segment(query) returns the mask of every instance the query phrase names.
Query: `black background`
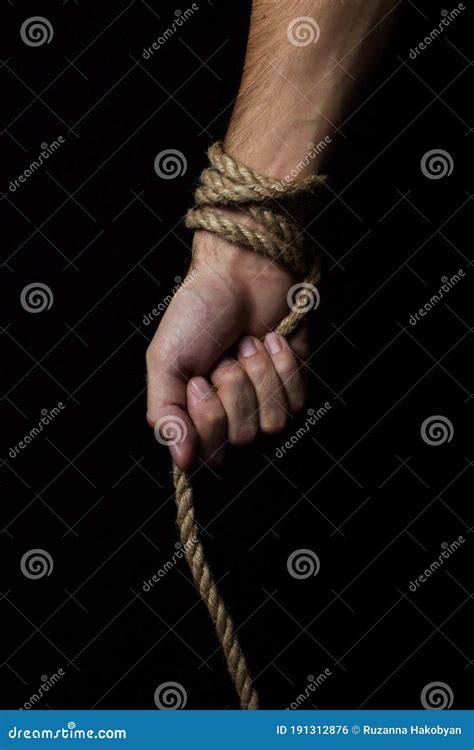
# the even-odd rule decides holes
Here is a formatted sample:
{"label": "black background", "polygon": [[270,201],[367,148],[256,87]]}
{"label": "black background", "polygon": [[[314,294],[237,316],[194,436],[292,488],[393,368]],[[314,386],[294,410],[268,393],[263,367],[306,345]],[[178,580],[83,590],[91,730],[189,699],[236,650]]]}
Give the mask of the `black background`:
{"label": "black background", "polygon": [[[154,691],[162,682],[178,681],[187,693],[187,708],[238,708],[207,613],[182,561],[147,593],[141,587],[173,555],[177,538],[169,459],[145,423],[145,350],[154,330],[142,321],[184,274],[189,256],[189,235],[180,225],[209,144],[224,134],[241,73],[250,4],[205,2],[166,44],[145,61],[141,53],[174,21],[177,5],[152,2],[10,2],[3,1],[2,141],[3,281],[2,432],[3,544],[7,557],[2,622],[11,635],[2,638],[5,707],[20,708],[46,677],[63,668],[65,675],[36,708],[154,708]],[[316,205],[308,228],[323,252],[322,302],[313,317],[312,409],[330,402],[330,412],[282,459],[274,455],[305,419],[297,418],[283,435],[231,452],[219,477],[201,466],[194,477],[203,540],[218,581],[234,616],[264,708],[285,708],[305,689],[309,677],[329,669],[332,673],[301,708],[419,708],[422,688],[433,680],[448,683],[454,695],[453,708],[467,708],[472,664],[467,636],[470,463],[469,445],[461,440],[470,391],[465,364],[469,343],[469,248],[472,219],[469,106],[472,88],[467,27],[473,16],[469,7],[414,61],[408,54],[440,21],[443,4],[419,0],[406,5],[394,43],[342,130],[325,207]],[[51,43],[31,48],[20,39],[21,23],[31,15],[46,15],[55,30]],[[154,173],[154,158],[162,149],[179,149],[188,161],[185,175],[165,182]],[[289,554],[304,547],[314,551],[322,562],[319,575],[297,581],[286,571]],[[51,575],[32,581],[20,572],[21,555],[34,547],[48,551],[55,563]],[[20,305],[21,289],[33,282],[47,283],[55,297],[51,309],[32,315]],[[422,174],[420,159],[431,149],[446,149],[455,164],[452,174],[436,181]],[[450,442],[431,447],[420,438],[421,423],[434,414],[450,420],[455,434]],[[414,594],[408,586],[459,534],[468,541]],[[7,187],[50,142],[62,135],[66,143],[14,193]],[[414,327],[408,319],[460,268],[467,275]],[[65,410],[13,460],[9,451],[61,400]]]}

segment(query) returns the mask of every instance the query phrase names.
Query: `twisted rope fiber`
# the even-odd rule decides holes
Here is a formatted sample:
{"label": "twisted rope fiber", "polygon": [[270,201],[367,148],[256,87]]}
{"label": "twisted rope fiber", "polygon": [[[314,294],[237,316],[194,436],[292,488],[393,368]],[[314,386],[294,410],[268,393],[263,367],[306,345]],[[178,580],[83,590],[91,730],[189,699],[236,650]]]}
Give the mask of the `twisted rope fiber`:
{"label": "twisted rope fiber", "polygon": [[[242,244],[282,264],[288,269],[301,276],[305,274],[304,283],[315,284],[320,279],[319,263],[311,249],[305,246],[305,239],[299,223],[292,218],[289,209],[295,199],[307,196],[315,187],[324,183],[324,177],[316,175],[301,180],[288,182],[260,175],[225,153],[220,143],[215,143],[208,150],[210,166],[203,171],[195,195],[196,205],[188,211],[184,222],[188,228],[209,230],[231,242]],[[195,583],[213,621],[242,709],[259,709],[258,697],[230,615],[218,590],[205,556],[195,515],[192,486],[186,473],[174,465],[173,472],[177,510],[177,522],[184,551]],[[296,304],[274,329],[276,333],[287,336],[295,329],[309,311],[304,303],[298,308],[298,298]],[[261,228],[250,228],[226,217],[218,210],[224,206],[236,208],[253,218]]]}

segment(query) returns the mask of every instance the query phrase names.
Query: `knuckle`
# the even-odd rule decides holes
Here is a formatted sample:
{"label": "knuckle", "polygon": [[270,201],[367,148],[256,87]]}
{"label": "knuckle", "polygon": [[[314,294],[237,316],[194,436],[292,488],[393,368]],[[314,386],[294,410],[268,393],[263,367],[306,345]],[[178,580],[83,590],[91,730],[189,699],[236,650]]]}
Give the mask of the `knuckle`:
{"label": "knuckle", "polygon": [[292,411],[296,412],[300,412],[304,407],[307,402],[307,394],[303,391],[299,391],[292,395],[292,404],[291,402]]}
{"label": "knuckle", "polygon": [[219,389],[232,389],[241,388],[245,381],[246,375],[240,366],[236,364],[235,366],[231,366],[223,373],[218,377],[217,384]]}
{"label": "knuckle", "polygon": [[208,426],[213,429],[220,429],[225,425],[227,420],[225,411],[222,406],[219,401],[219,403],[212,405],[207,406],[206,410],[204,413],[204,419]]}
{"label": "knuckle", "polygon": [[151,343],[147,348],[145,354],[145,358],[147,366],[148,370],[149,369],[156,363],[157,359],[157,354],[156,350]]}
{"label": "knuckle", "polygon": [[229,442],[231,445],[240,447],[251,444],[258,437],[258,427],[256,424],[248,422],[248,423],[242,422],[235,429],[230,432],[229,437]]}
{"label": "knuckle", "polygon": [[263,381],[269,372],[269,363],[265,356],[257,355],[243,362],[245,369],[250,377],[258,381]]}
{"label": "knuckle", "polygon": [[287,420],[286,413],[282,409],[273,411],[261,416],[261,429],[264,434],[275,434],[281,432],[285,428]]}
{"label": "knuckle", "polygon": [[280,377],[286,380],[292,378],[297,370],[297,367],[295,359],[291,352],[287,351],[282,352],[276,364],[276,368]]}
{"label": "knuckle", "polygon": [[237,446],[247,445],[254,442],[258,434],[258,423],[256,415],[253,417],[249,417],[239,420],[231,426],[233,428],[229,430],[229,441],[231,445],[239,445]]}

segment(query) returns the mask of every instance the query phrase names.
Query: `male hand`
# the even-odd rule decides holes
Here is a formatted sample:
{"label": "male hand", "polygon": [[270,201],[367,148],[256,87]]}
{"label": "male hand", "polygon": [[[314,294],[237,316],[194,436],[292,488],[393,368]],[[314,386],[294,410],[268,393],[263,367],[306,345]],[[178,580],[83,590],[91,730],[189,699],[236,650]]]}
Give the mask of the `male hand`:
{"label": "male hand", "polygon": [[297,279],[268,259],[242,246],[232,244],[206,231],[197,231],[194,238],[192,264],[180,290],[172,300],[147,351],[148,389],[147,421],[157,432],[158,440],[169,445],[173,460],[181,469],[189,469],[198,455],[205,461],[217,464],[222,460],[225,444],[244,445],[254,440],[260,431],[269,434],[284,429],[289,413],[303,408],[307,396],[301,360],[308,356],[307,328],[304,324],[287,340],[270,332],[288,310],[287,293]]}

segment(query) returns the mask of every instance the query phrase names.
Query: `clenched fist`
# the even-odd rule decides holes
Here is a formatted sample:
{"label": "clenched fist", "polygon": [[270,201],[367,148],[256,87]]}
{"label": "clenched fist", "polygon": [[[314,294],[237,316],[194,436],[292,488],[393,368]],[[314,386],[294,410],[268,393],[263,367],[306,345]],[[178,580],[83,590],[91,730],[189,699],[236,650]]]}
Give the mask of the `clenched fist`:
{"label": "clenched fist", "polygon": [[147,351],[148,391],[147,421],[155,430],[159,441],[169,444],[172,459],[183,470],[189,469],[198,456],[207,462],[217,464],[223,460],[225,444],[243,445],[253,441],[259,433],[274,433],[284,429],[289,413],[298,411],[304,406],[306,395],[303,361],[308,355],[307,325],[303,324],[288,340],[273,333],[272,329],[288,311],[287,294],[297,279],[268,259],[242,246],[232,244],[202,229],[194,235],[192,264],[180,290],[172,300]]}

